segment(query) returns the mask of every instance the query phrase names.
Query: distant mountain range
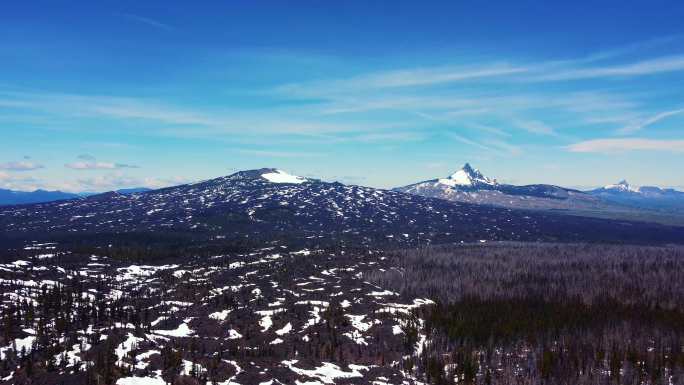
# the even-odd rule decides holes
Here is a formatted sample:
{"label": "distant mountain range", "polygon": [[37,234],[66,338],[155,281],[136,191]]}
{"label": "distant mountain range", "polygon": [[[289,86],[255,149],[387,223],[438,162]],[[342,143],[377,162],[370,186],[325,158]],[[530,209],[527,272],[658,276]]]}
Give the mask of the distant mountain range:
{"label": "distant mountain range", "polygon": [[673,210],[684,213],[684,192],[668,188],[665,189],[653,186],[631,186],[625,179],[616,184],[589,191],[588,193],[609,202],[623,205],[656,210]]}
{"label": "distant mountain range", "polygon": [[0,205],[26,204],[33,203],[37,203],[54,201],[68,199],[72,199],[80,197],[78,194],[68,193],[60,191],[48,191],[39,189],[31,192],[10,190],[6,189],[0,189]]}
{"label": "distant mountain range", "polygon": [[582,191],[548,184],[516,185],[498,183],[496,179],[487,177],[467,163],[462,168],[446,178],[437,178],[393,189],[396,191],[454,201],[526,209],[562,210],[585,215],[599,216],[614,215],[625,215],[630,218],[645,215],[640,210],[673,210],[666,215],[675,214],[684,208],[684,193],[671,189],[661,189],[657,187],[647,187],[633,188],[625,182],[590,191]]}
{"label": "distant mountain range", "polygon": [[466,163],[462,168],[446,178],[437,178],[397,188],[393,190],[407,193],[461,202],[480,204],[486,204],[513,208],[536,209],[571,209],[579,207],[586,208],[598,208],[603,204],[599,199],[580,191],[547,184],[537,184],[520,186],[500,183],[495,179],[486,177],[478,170]]}
{"label": "distant mountain range", "polygon": [[[436,178],[392,189],[393,191],[463,203],[498,206],[507,208],[562,211],[574,214],[603,217],[616,217],[626,219],[667,219],[674,216],[681,223],[680,219],[684,218],[684,192],[650,186],[634,187],[624,181],[593,190],[584,191],[547,184],[517,185],[500,183],[494,178],[488,177],[467,163],[463,167],[445,178]],[[0,189],[0,205],[9,205],[47,202],[71,199],[78,199],[103,194],[90,192],[74,193],[39,190],[27,192]],[[152,191],[147,188],[129,188],[114,191],[124,195]],[[275,178],[284,178],[281,174],[275,173]],[[287,182],[295,181],[283,179]]]}
{"label": "distant mountain range", "polygon": [[[5,189],[0,189],[0,206],[5,205],[13,205],[22,204],[41,203],[64,200],[81,198],[94,195],[101,194],[92,192],[73,193],[58,191],[49,191],[40,189],[33,191],[20,191]],[[147,188],[131,188],[127,189],[121,189],[115,191],[121,194],[129,194],[147,191],[151,190]]]}
{"label": "distant mountain range", "polygon": [[[451,201],[401,192],[297,177],[276,169],[258,169],[238,172],[228,176],[136,194],[106,193],[80,199],[0,208],[0,241],[14,242],[27,239],[82,243],[95,238],[100,244],[144,235],[146,244],[151,237],[166,242],[200,242],[218,239],[265,244],[275,239],[286,239],[290,242],[357,246],[391,242],[399,245],[488,240],[542,241],[591,241],[678,242],[684,240],[684,228],[643,222],[603,219],[561,214],[547,210],[526,210]],[[536,198],[562,201],[567,196],[588,194],[555,187],[537,186],[520,187],[500,185],[467,168],[445,182],[460,187],[474,188],[483,187],[483,191],[494,192],[506,191],[505,196],[526,197],[533,193]]]}
{"label": "distant mountain range", "polygon": [[[143,192],[152,191],[152,189],[143,187],[136,187],[134,188],[127,188],[115,190],[113,192],[126,195],[129,194],[139,193]],[[86,197],[96,195],[102,194],[102,192],[82,192],[78,194],[78,195],[82,197]]]}

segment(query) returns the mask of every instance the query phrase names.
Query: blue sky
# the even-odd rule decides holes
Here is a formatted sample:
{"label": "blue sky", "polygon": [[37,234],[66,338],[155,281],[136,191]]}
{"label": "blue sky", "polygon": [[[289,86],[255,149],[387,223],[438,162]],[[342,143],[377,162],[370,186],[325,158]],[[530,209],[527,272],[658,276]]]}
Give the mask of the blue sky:
{"label": "blue sky", "polygon": [[625,178],[634,184],[684,187],[684,5],[675,1],[624,2],[620,1],[547,3],[536,1],[361,2],[270,2],[234,1],[195,5],[187,2],[119,1],[37,1],[5,4],[0,15],[0,187],[19,189],[47,188],[74,191],[100,191],[133,186],[156,187],[225,175],[244,168],[278,167],[299,175],[379,187],[391,187],[449,174],[467,161],[501,181],[519,184],[550,183],[575,187],[601,186]]}

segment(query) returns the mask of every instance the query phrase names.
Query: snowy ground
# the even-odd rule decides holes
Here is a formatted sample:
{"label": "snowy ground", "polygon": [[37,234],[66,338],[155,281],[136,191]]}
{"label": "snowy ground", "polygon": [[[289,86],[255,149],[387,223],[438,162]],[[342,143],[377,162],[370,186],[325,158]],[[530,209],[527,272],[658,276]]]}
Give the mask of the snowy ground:
{"label": "snowy ground", "polygon": [[[2,341],[0,352],[9,364],[0,374],[8,384],[24,378],[26,369],[19,358],[21,351],[44,355],[46,350],[37,340],[49,337],[66,347],[50,353],[55,356],[56,366],[45,383],[73,382],[98,368],[98,353],[110,345],[116,358],[117,385],[159,385],[177,376],[187,376],[223,384],[305,384],[362,383],[391,384],[413,383],[409,374],[402,372],[400,362],[406,354],[400,316],[431,301],[423,299],[402,302],[397,294],[366,282],[363,273],[382,265],[383,257],[374,254],[350,255],[276,247],[242,255],[225,255],[164,264],[126,263],[101,256],[62,255],[0,264],[0,288],[3,314],[15,313],[17,309],[40,308],[55,290],[73,300],[65,316],[70,327],[51,333],[44,332],[46,325],[54,325],[55,319],[40,320],[40,314],[30,321],[23,318],[12,332],[12,340]],[[92,309],[109,307],[97,317],[90,316]],[[168,364],[173,353],[182,359],[175,364]]]}

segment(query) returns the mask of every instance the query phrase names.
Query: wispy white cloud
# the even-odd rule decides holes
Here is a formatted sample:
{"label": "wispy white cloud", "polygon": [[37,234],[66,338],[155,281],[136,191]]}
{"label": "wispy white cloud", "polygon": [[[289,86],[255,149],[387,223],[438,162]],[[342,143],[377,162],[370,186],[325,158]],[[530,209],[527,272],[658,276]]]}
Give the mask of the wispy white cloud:
{"label": "wispy white cloud", "polygon": [[423,111],[428,110],[450,110],[479,109],[481,101],[471,99],[462,95],[450,95],[450,97],[444,97],[434,96],[430,94],[408,94],[388,93],[382,92],[371,94],[361,94],[350,96],[343,96],[339,97],[335,96],[329,97],[327,102],[321,108],[321,113],[325,115],[359,113],[383,110],[390,110],[417,111],[427,118],[428,114]]}
{"label": "wispy white cloud", "polygon": [[631,43],[624,45],[607,49],[601,51],[595,52],[583,57],[560,60],[550,62],[549,64],[572,66],[576,66],[589,63],[605,61],[609,59],[613,59],[633,53],[642,53],[652,48],[665,46],[675,44],[679,44],[682,40],[683,35],[668,35]]}
{"label": "wispy white cloud", "polygon": [[616,124],[623,125],[631,124],[636,121],[641,119],[638,114],[631,112],[626,112],[618,115],[608,115],[588,116],[579,121],[590,125],[604,125],[608,124],[612,125]]}
{"label": "wispy white cloud", "polygon": [[406,132],[398,131],[396,132],[382,132],[370,133],[355,135],[349,138],[350,141],[359,142],[410,142],[419,141],[425,139],[425,134],[418,132]]}
{"label": "wispy white cloud", "polygon": [[507,137],[511,137],[511,134],[497,127],[491,125],[478,123],[468,123],[467,125],[468,127],[480,132],[480,133],[484,133],[493,134],[497,136]]}
{"label": "wispy white cloud", "polygon": [[331,96],[315,110],[325,115],[346,114],[358,114],[376,112],[393,112],[403,114],[409,113],[427,120],[449,122],[471,121],[484,117],[487,121],[498,118],[503,118],[510,123],[511,116],[545,112],[570,112],[584,116],[594,115],[599,113],[619,115],[638,107],[638,103],[631,99],[631,95],[612,93],[605,91],[572,91],[561,93],[538,91],[527,91],[511,90],[504,87],[496,90],[487,92],[456,88],[450,90],[411,92],[385,92],[347,96]]}
{"label": "wispy white cloud", "polygon": [[[346,78],[328,79],[297,83],[286,84],[275,88],[276,94],[287,97],[302,98],[322,98],[335,101],[338,107],[330,109],[329,113],[351,112],[355,111],[402,107],[411,102],[410,98],[394,98],[373,101],[359,100],[357,96],[368,97],[367,93],[381,92],[383,90],[398,88],[412,89],[419,88],[423,89],[447,84],[472,80],[514,84],[518,82],[556,82],[554,81],[644,76],[667,72],[684,71],[684,55],[665,56],[634,62],[596,66],[587,66],[587,64],[619,56],[635,49],[635,47],[599,53],[590,57],[558,61],[545,61],[517,64],[503,63],[480,63],[476,65],[409,68],[398,70],[380,71]],[[363,105],[368,106],[364,109],[359,108]]]}
{"label": "wispy white cloud", "polygon": [[516,145],[506,142],[502,140],[493,139],[489,139],[484,142],[486,146],[487,145],[496,149],[498,153],[507,154],[514,156],[521,155],[523,152],[522,148]]}
{"label": "wispy white cloud", "polygon": [[530,133],[541,135],[555,135],[556,133],[554,129],[543,122],[538,120],[515,120],[514,123],[516,126]]}
{"label": "wispy white cloud", "polygon": [[[505,122],[511,116],[520,116],[521,120],[534,122],[523,126],[527,131],[542,135],[552,135],[563,128],[536,124],[539,118],[531,114],[574,112],[583,114],[598,113],[620,115],[635,106],[627,96],[588,91],[550,94],[537,91],[522,92],[504,87],[487,92],[457,87],[417,90],[413,88],[480,78],[505,81],[508,77],[539,71],[536,65],[484,64],[479,66],[422,68],[373,73],[345,79],[336,79],[282,86],[279,90],[279,97],[296,98],[303,96],[321,98],[320,104],[292,105],[286,108],[257,110],[232,109],[220,110],[194,109],[145,98],[140,98],[44,93],[8,93],[0,91],[0,95],[18,102],[14,108],[33,109],[46,114],[62,115],[66,119],[97,118],[119,120],[125,124],[116,126],[117,131],[129,129],[139,131],[141,123],[147,123],[145,134],[175,137],[218,138],[233,134],[232,138],[258,137],[268,135],[285,137],[300,136],[323,140],[371,142],[383,139],[402,141],[417,140],[417,136],[390,134],[384,132],[402,125],[409,126],[416,132],[424,130],[427,123],[414,124],[405,120],[405,115],[413,114],[435,122],[441,121],[447,124],[479,124],[483,126]],[[342,114],[366,117],[381,112],[384,116],[380,119],[350,119]]]}
{"label": "wispy white cloud", "polygon": [[21,161],[15,161],[3,163],[0,164],[0,169],[4,170],[13,171],[29,171],[43,168],[45,167],[41,164],[26,160]]}
{"label": "wispy white cloud", "polygon": [[305,158],[325,156],[323,153],[309,152],[299,152],[283,151],[261,150],[240,149],[236,151],[243,154],[258,156],[258,157],[281,158]]}
{"label": "wispy white cloud", "polygon": [[132,168],[139,168],[138,166],[129,164],[112,162],[104,162],[98,161],[94,156],[87,154],[83,154],[78,156],[79,161],[77,161],[65,164],[65,167],[76,170],[110,170]]}
{"label": "wispy white cloud", "polygon": [[[146,126],[146,133],[178,137],[215,137],[221,134],[239,134],[240,136],[283,135],[317,136],[329,134],[377,131],[381,129],[395,126],[399,123],[371,123],[360,121],[351,122],[338,121],[317,117],[312,117],[310,113],[305,114],[300,111],[282,111],[276,116],[272,116],[274,111],[255,111],[233,110],[209,111],[188,108],[145,98],[118,97],[95,95],[83,95],[52,93],[4,93],[21,101],[21,108],[31,111],[37,111],[68,119],[97,118],[118,120],[126,123],[147,122],[156,124]],[[117,131],[125,130],[126,126],[118,126]]]}
{"label": "wispy white cloud", "polygon": [[187,178],[178,176],[167,178],[144,177],[144,178],[128,176],[124,175],[119,172],[114,172],[109,174],[93,176],[84,178],[79,178],[74,182],[54,186],[64,191],[77,192],[100,192],[111,191],[126,188],[131,188],[144,187],[153,189],[188,183],[192,181]]}
{"label": "wispy white cloud", "polygon": [[98,161],[90,162],[79,161],[65,164],[65,167],[72,169],[79,170],[107,170],[127,168],[138,168],[138,166],[126,164],[119,163],[105,162],[96,162]]}
{"label": "wispy white cloud", "polygon": [[636,76],[651,75],[661,73],[677,71],[684,71],[684,56],[667,56],[658,58],[640,61],[632,63],[598,67],[580,68],[560,69],[553,72],[531,76],[525,79],[533,81],[557,81],[600,78],[629,77]]}
{"label": "wispy white cloud", "polygon": [[447,136],[452,139],[472,147],[487,151],[492,151],[492,149],[476,141],[455,133],[448,133]]}
{"label": "wispy white cloud", "polygon": [[159,29],[167,31],[171,31],[175,29],[175,28],[168,24],[164,23],[152,18],[128,13],[124,13],[120,15],[129,20],[149,26]]}
{"label": "wispy white cloud", "polygon": [[684,113],[684,109],[679,109],[675,110],[665,111],[651,116],[643,119],[634,120],[629,124],[618,130],[618,132],[624,134],[628,134],[633,133],[639,131],[664,119],[677,115]]}
{"label": "wispy white cloud", "polygon": [[507,155],[516,156],[521,154],[522,150],[520,147],[504,141],[496,139],[486,139],[483,141],[479,141],[454,133],[447,133],[446,136],[476,149],[484,150],[489,155],[495,156],[496,155]]}
{"label": "wispy white cloud", "polygon": [[276,88],[277,92],[284,95],[297,96],[311,96],[320,94],[321,89],[329,93],[337,93],[354,92],[362,90],[406,87],[427,86],[471,80],[480,80],[488,78],[494,78],[527,72],[529,69],[523,66],[517,66],[504,63],[488,63],[475,66],[449,66],[418,68],[410,68],[406,69],[381,71],[340,79],[332,79],[303,83],[293,83],[280,86]]}
{"label": "wispy white cloud", "polygon": [[59,181],[50,181],[22,175],[11,174],[0,171],[0,188],[4,188],[22,191],[32,191],[36,189],[57,190],[76,193],[87,192],[100,192],[111,191],[126,188],[130,188],[145,187],[154,189],[189,183],[193,181],[192,179],[180,176],[166,177],[139,177],[127,176],[115,171],[107,174],[73,179],[60,178]]}
{"label": "wispy white cloud", "polygon": [[354,85],[373,88],[388,88],[430,85],[455,82],[467,80],[497,77],[526,72],[529,70],[524,67],[512,66],[508,64],[493,64],[471,68],[422,68],[406,70],[392,71],[364,76],[359,77],[351,80],[350,83]]}
{"label": "wispy white cloud", "polygon": [[684,152],[684,140],[662,140],[642,138],[603,138],[584,141],[572,144],[566,147],[568,151],[583,153],[609,153],[633,151],[655,151],[678,152]]}
{"label": "wispy white cloud", "polygon": [[43,187],[39,180],[32,176],[26,175],[24,174],[20,175],[13,173],[7,172],[0,170],[0,188],[10,189],[15,190],[34,190],[39,187]]}

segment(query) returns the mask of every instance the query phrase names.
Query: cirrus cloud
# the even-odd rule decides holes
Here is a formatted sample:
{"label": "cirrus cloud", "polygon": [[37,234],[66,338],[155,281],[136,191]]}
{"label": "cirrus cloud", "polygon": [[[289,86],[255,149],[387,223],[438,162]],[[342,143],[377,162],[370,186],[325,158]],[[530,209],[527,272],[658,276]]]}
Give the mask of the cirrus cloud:
{"label": "cirrus cloud", "polygon": [[656,151],[679,152],[684,152],[684,140],[662,140],[642,138],[603,138],[584,141],[572,144],[565,148],[571,152],[588,153],[609,153],[633,151]]}
{"label": "cirrus cloud", "polygon": [[78,156],[79,161],[77,161],[65,164],[65,167],[76,170],[109,170],[131,168],[139,168],[139,166],[129,164],[112,162],[104,162],[98,161],[94,156],[87,154],[83,154]]}
{"label": "cirrus cloud", "polygon": [[113,169],[132,168],[139,168],[138,166],[134,165],[120,163],[104,162],[91,162],[79,161],[65,164],[65,167],[77,170],[91,170],[102,169],[109,170]]}
{"label": "cirrus cloud", "polygon": [[82,191],[94,191],[99,192],[108,191],[112,191],[123,188],[131,188],[144,187],[153,189],[186,183],[191,180],[182,177],[162,178],[154,178],[150,177],[142,178],[127,176],[118,172],[108,173],[108,174],[78,179],[76,184],[70,188],[71,190]]}
{"label": "cirrus cloud", "polygon": [[662,120],[670,117],[684,113],[684,108],[680,109],[665,111],[641,120],[637,120],[632,122],[618,131],[620,133],[632,133],[641,130]]}

